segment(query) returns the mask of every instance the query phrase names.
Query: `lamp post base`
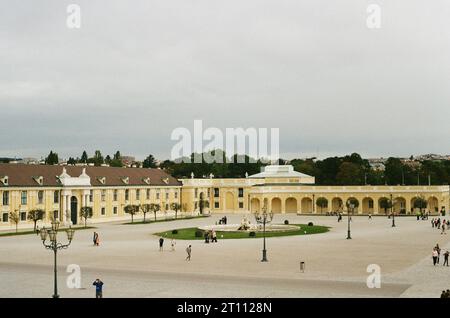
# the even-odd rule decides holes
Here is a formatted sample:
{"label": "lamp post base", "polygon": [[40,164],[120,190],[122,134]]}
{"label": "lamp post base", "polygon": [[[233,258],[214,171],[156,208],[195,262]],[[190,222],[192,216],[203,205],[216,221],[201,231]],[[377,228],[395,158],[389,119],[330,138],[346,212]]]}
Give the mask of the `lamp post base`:
{"label": "lamp post base", "polygon": [[263,256],[261,262],[268,262],[267,255],[266,254],[266,250],[263,250]]}
{"label": "lamp post base", "polygon": [[348,231],[347,239],[352,239],[351,236],[350,231]]}
{"label": "lamp post base", "polygon": [[59,295],[55,294],[57,295],[53,295],[52,298],[59,298]]}

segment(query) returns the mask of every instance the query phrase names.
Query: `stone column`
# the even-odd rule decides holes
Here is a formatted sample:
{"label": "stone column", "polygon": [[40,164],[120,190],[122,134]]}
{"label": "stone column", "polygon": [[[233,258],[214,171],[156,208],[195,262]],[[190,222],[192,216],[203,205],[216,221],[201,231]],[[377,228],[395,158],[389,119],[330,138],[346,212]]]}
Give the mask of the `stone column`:
{"label": "stone column", "polygon": [[64,225],[66,222],[66,205],[67,207],[66,199],[67,199],[66,195],[63,195],[62,198],[61,216],[62,220],[61,220]]}
{"label": "stone column", "polygon": [[71,220],[70,211],[70,196],[68,195],[66,195],[66,207],[65,211],[66,217],[66,222],[70,224]]}

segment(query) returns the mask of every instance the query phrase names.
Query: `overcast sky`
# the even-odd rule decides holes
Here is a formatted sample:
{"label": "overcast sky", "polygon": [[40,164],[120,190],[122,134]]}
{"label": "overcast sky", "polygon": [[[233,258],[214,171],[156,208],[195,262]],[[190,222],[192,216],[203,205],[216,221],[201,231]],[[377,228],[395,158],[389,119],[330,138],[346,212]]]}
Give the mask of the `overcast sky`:
{"label": "overcast sky", "polygon": [[[68,1],[0,1],[0,156],[42,157],[52,149],[62,157],[79,156],[85,148],[90,154],[98,148],[106,155],[117,151],[142,158],[150,153],[161,159],[168,158],[175,142],[170,140],[171,131],[178,126],[193,129],[193,119],[203,119],[205,127],[233,127],[280,128],[280,149],[282,157],[327,156],[358,152],[367,157],[432,153],[450,154],[450,2],[446,0],[344,1],[326,0],[254,0]],[[81,6],[81,29],[69,29],[66,25],[67,7],[71,2]],[[366,7],[373,2],[381,6],[381,29],[368,29]]]}

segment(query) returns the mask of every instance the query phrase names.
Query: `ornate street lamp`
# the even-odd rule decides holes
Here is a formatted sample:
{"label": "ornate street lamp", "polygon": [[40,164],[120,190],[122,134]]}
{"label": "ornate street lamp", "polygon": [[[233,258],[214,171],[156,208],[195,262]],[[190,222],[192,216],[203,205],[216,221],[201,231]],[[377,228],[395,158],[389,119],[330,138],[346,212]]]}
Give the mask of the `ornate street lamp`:
{"label": "ornate street lamp", "polygon": [[347,200],[347,208],[348,224],[347,239],[351,239],[351,235],[350,220],[350,211],[353,214],[355,206],[355,205],[351,200]]}
{"label": "ornate street lamp", "polygon": [[[66,230],[68,242],[67,244],[63,244],[57,241],[57,235],[59,227],[59,221],[52,221],[50,230],[45,229],[45,227],[41,229],[40,233],[40,237],[42,241],[45,248],[48,249],[53,250],[54,254],[54,291],[53,298],[59,298],[57,287],[57,251],[60,249],[67,249],[71,243],[74,235],[74,230],[70,228]],[[47,238],[49,238],[49,242],[46,244]]]}
{"label": "ornate street lamp", "polygon": [[393,195],[391,193],[390,196],[390,203],[391,207],[392,223],[392,227],[393,227],[397,226],[395,224],[395,214],[393,210],[393,209],[395,202],[393,199]]}
{"label": "ornate street lamp", "polygon": [[273,212],[267,213],[267,208],[265,203],[262,209],[262,213],[257,211],[254,213],[255,217],[257,223],[263,225],[263,245],[262,258],[261,262],[267,262],[268,260],[267,258],[266,243],[265,228],[268,223],[272,222],[273,218]]}

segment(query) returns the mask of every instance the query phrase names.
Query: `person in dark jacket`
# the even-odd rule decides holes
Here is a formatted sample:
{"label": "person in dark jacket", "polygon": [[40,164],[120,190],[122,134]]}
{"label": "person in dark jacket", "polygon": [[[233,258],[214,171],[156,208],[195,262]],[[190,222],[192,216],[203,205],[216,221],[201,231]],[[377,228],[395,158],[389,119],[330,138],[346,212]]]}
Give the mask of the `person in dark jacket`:
{"label": "person in dark jacket", "polygon": [[102,298],[102,288],[104,283],[98,278],[93,282],[93,284],[96,288],[96,298]]}

